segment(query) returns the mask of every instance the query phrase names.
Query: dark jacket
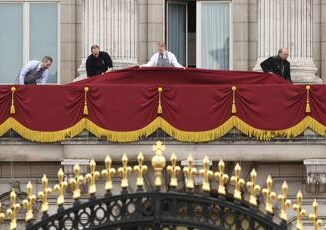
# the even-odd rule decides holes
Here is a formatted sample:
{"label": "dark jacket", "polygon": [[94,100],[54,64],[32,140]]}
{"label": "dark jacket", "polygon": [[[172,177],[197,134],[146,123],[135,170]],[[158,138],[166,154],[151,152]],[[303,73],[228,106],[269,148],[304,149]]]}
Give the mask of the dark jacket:
{"label": "dark jacket", "polygon": [[100,50],[99,57],[97,58],[95,58],[92,54],[88,56],[86,63],[87,78],[88,77],[92,77],[106,72],[108,69],[113,67],[112,60],[108,53],[101,51]]}
{"label": "dark jacket", "polygon": [[282,61],[279,56],[272,56],[261,63],[261,67],[264,72],[272,72],[281,76],[286,80],[287,80],[290,82],[292,82],[291,78],[290,69],[290,63],[286,60]]}

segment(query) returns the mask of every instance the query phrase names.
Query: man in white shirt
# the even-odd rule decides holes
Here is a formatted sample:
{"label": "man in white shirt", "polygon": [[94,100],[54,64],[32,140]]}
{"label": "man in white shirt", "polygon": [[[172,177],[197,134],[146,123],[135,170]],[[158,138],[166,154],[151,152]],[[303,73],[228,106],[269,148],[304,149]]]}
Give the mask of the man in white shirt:
{"label": "man in white shirt", "polygon": [[53,60],[50,56],[44,56],[41,61],[33,60],[28,62],[28,63],[25,67],[24,66],[20,72],[16,81],[16,84],[25,85],[32,84],[36,85],[39,81],[40,84],[46,84],[48,77],[49,71],[47,70],[51,67]]}
{"label": "man in white shirt", "polygon": [[177,59],[174,54],[166,50],[166,46],[164,42],[159,42],[158,45],[158,52],[153,55],[149,61],[149,62],[141,66],[150,67],[176,67],[183,68],[183,67],[177,60]]}

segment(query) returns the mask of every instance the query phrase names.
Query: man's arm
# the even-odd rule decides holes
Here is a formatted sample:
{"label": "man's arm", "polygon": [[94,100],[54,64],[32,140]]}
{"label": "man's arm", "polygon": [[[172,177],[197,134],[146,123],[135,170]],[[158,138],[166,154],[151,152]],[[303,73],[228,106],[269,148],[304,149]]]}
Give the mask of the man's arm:
{"label": "man's arm", "polygon": [[155,59],[157,59],[156,56],[157,56],[155,53],[147,63],[142,65],[142,66],[147,67],[153,67],[157,64],[156,63]]}
{"label": "man's arm", "polygon": [[47,83],[49,72],[48,70],[45,70],[42,75],[41,84],[43,85]]}
{"label": "man's arm", "polygon": [[266,72],[273,72],[273,58],[271,57],[267,59],[260,64],[263,71]]}
{"label": "man's arm", "polygon": [[173,53],[169,53],[171,56],[171,63],[173,66],[174,67],[183,68],[183,67],[178,61],[176,57]]}
{"label": "man's arm", "polygon": [[106,61],[108,66],[106,67],[110,68],[113,68],[113,62],[109,54],[107,52],[106,54],[106,58],[107,60]]}
{"label": "man's arm", "polygon": [[35,67],[33,62],[29,61],[27,65],[23,67],[19,74],[18,84],[20,85],[24,85],[25,84],[25,80],[24,82],[26,76],[29,71],[30,71]]}
{"label": "man's arm", "polygon": [[87,77],[90,77],[94,75],[93,72],[93,70],[91,64],[90,57],[88,57],[86,61],[86,67]]}

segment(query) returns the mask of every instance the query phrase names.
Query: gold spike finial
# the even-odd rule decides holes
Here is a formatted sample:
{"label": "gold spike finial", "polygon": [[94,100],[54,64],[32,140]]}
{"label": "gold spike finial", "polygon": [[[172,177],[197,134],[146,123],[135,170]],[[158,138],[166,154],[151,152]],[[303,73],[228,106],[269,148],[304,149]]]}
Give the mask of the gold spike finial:
{"label": "gold spike finial", "polygon": [[5,217],[5,215],[2,210],[2,203],[0,203],[0,223],[1,225],[4,221]]}
{"label": "gold spike finial", "polygon": [[45,213],[48,211],[49,205],[48,200],[48,196],[52,191],[52,189],[48,187],[48,180],[46,175],[44,174],[42,178],[42,192],[41,190],[38,194],[38,198],[41,199],[42,203],[41,210],[44,214]]}
{"label": "gold spike finial", "polygon": [[313,222],[314,230],[320,230],[322,226],[323,222],[321,219],[318,219],[318,204],[316,199],[315,199],[312,206],[313,208],[313,213],[309,215],[309,219]]}
{"label": "gold spike finial", "polygon": [[54,187],[54,191],[58,194],[57,200],[57,204],[58,206],[62,206],[64,204],[65,200],[64,195],[65,195],[65,191],[68,185],[66,181],[65,180],[64,176],[65,176],[63,171],[62,168],[60,168],[57,175],[58,179],[58,185],[57,183]]}
{"label": "gold spike finial", "polygon": [[166,160],[163,154],[163,152],[165,149],[165,145],[162,144],[162,142],[158,141],[157,140],[156,145],[153,146],[153,151],[155,151],[155,155],[152,159],[152,165],[154,169],[155,173],[155,179],[154,184],[157,189],[160,189],[163,184],[162,173],[163,170],[166,164]]}
{"label": "gold spike finial", "polygon": [[37,196],[33,195],[33,187],[30,181],[29,181],[26,187],[27,189],[27,199],[24,199],[23,201],[23,205],[26,210],[26,212],[25,221],[28,222],[32,220],[34,216],[33,213],[33,204],[34,204],[36,200],[36,197]]}
{"label": "gold spike finial", "polygon": [[124,154],[122,158],[122,167],[120,167],[119,166],[118,171],[122,178],[121,181],[121,187],[124,189],[128,188],[129,184],[128,181],[128,177],[132,170],[133,169],[129,166],[128,165],[128,158],[126,154]]}
{"label": "gold spike finial", "polygon": [[231,177],[231,184],[235,185],[234,186],[234,193],[233,195],[235,199],[241,200],[242,198],[241,190],[245,183],[244,179],[241,178],[241,167],[239,163],[237,163],[234,169],[234,176]]}
{"label": "gold spike finial", "polygon": [[96,163],[94,159],[92,159],[89,163],[89,171],[88,175],[87,173],[85,178],[89,185],[88,188],[88,193],[91,195],[95,195],[97,189],[96,186],[96,182],[100,175],[101,174],[97,171],[96,170]]}
{"label": "gold spike finial", "polygon": [[178,184],[178,180],[177,178],[178,174],[181,170],[182,169],[178,166],[177,165],[177,156],[173,153],[171,156],[170,161],[171,159],[171,165],[167,166],[167,171],[170,175],[170,187],[173,188],[177,188]]}
{"label": "gold spike finial", "polygon": [[206,155],[205,158],[203,160],[203,168],[199,170],[199,174],[201,175],[203,180],[202,189],[205,192],[210,192],[210,179],[213,175],[213,171],[210,170],[210,161],[208,157]]}
{"label": "gold spike finial", "polygon": [[218,193],[224,195],[226,194],[226,188],[225,186],[229,179],[229,177],[228,175],[224,173],[225,169],[225,162],[224,164],[223,160],[220,160],[218,164],[218,167],[219,171],[217,172],[215,172],[215,176],[218,182],[219,182],[218,189]]}
{"label": "gold spike finial", "polygon": [[138,187],[139,188],[143,188],[144,184],[144,174],[147,172],[148,168],[145,164],[144,166],[144,155],[140,152],[137,157],[138,165],[134,166],[134,171],[135,171],[137,175],[137,179],[136,184]]}
{"label": "gold spike finial", "polygon": [[73,191],[73,199],[77,200],[78,199],[81,197],[81,191],[80,187],[84,182],[84,178],[81,174],[80,176],[80,166],[77,164],[75,164],[73,168],[74,176],[74,177],[69,180],[69,184],[71,187]]}
{"label": "gold spike finial", "polygon": [[257,173],[255,169],[252,169],[251,173],[250,174],[250,180],[251,181],[247,182],[247,187],[250,195],[249,202],[251,205],[256,206],[257,206],[257,197],[259,194],[261,190],[261,188],[260,186],[256,184],[257,178]]}
{"label": "gold spike finial", "polygon": [[187,166],[183,168],[183,171],[187,180],[186,183],[187,190],[188,189],[193,190],[194,188],[194,175],[197,174],[197,169],[193,167],[193,159],[191,155],[187,157]]}
{"label": "gold spike finial", "polygon": [[113,187],[113,183],[112,178],[116,172],[117,171],[113,168],[112,167],[112,160],[108,154],[105,159],[105,168],[101,173],[105,180],[105,190],[110,193]]}
{"label": "gold spike finial", "polygon": [[286,181],[283,182],[281,190],[282,190],[282,194],[279,195],[278,198],[281,204],[281,208],[280,217],[283,221],[287,222],[288,220],[288,210],[291,206],[291,202],[288,198],[287,200],[288,192],[288,186],[286,182]]}
{"label": "gold spike finial", "polygon": [[298,191],[297,196],[297,203],[293,205],[293,208],[297,215],[297,219],[296,228],[299,230],[303,230],[303,219],[306,215],[306,210],[302,208],[302,204],[303,196],[301,192],[302,191]]}
{"label": "gold spike finial", "polygon": [[9,229],[11,230],[15,230],[17,227],[17,214],[21,206],[18,202],[17,204],[17,196],[14,190],[13,188],[10,194],[10,207],[6,212],[7,215],[10,219],[10,225]]}
{"label": "gold spike finial", "polygon": [[266,188],[263,189],[262,192],[265,198],[265,211],[266,209],[267,213],[272,214],[274,213],[273,206],[273,202],[276,198],[276,193],[272,191],[273,185],[273,181],[271,176],[269,175],[266,181]]}

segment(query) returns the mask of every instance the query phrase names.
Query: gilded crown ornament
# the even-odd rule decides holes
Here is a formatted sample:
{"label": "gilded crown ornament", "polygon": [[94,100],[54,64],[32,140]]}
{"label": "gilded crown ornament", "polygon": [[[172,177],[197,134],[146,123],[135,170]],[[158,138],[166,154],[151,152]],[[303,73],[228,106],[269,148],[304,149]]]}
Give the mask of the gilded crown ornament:
{"label": "gilded crown ornament", "polygon": [[121,186],[123,189],[127,189],[129,185],[128,181],[128,177],[131,172],[132,172],[132,168],[129,166],[128,165],[128,158],[126,154],[124,154],[122,158],[122,167],[119,167],[118,170],[119,173],[122,178],[121,181]]}
{"label": "gilded crown ornament", "polygon": [[286,182],[284,181],[282,185],[281,190],[282,193],[279,195],[278,196],[278,200],[279,200],[281,204],[281,208],[280,217],[283,221],[287,222],[288,220],[288,210],[291,206],[291,200],[287,199],[288,195],[288,186]]}
{"label": "gilded crown ornament", "polygon": [[198,173],[196,168],[193,167],[193,161],[194,161],[192,156],[190,154],[187,159],[187,166],[183,168],[183,171],[186,178],[186,188],[190,190],[193,190],[194,188],[194,176]]}
{"label": "gilded crown ornament", "polygon": [[107,193],[110,193],[113,187],[113,182],[112,178],[116,172],[117,171],[113,168],[112,167],[112,158],[111,160],[110,156],[106,156],[105,161],[105,169],[102,170],[101,174],[104,178],[105,182],[105,191],[106,189]]}
{"label": "gilded crown ornament", "polygon": [[73,168],[74,176],[74,177],[69,180],[69,184],[73,191],[73,199],[78,200],[81,196],[81,188],[80,188],[84,183],[84,178],[81,174],[80,176],[80,166],[77,164],[75,164]]}
{"label": "gilded crown ornament", "polygon": [[27,199],[24,199],[23,201],[23,205],[26,211],[25,220],[26,222],[30,222],[34,217],[33,212],[33,206],[36,200],[36,196],[34,195],[33,194],[33,187],[30,181],[29,181],[26,187],[27,189]]}
{"label": "gilded crown ornament", "polygon": [[88,193],[92,196],[94,196],[97,190],[96,183],[100,175],[99,171],[96,171],[96,163],[93,158],[89,163],[89,173],[85,175],[87,176],[85,178],[88,183]]}
{"label": "gilded crown ornament", "polygon": [[141,191],[144,186],[144,174],[148,171],[148,167],[145,165],[144,164],[144,155],[140,152],[137,157],[137,159],[138,165],[135,165],[134,168],[133,168],[137,175],[137,179],[136,184],[139,189],[140,189]]}
{"label": "gilded crown ornament", "polygon": [[238,200],[241,200],[242,198],[241,190],[245,183],[244,179],[241,178],[241,167],[239,163],[237,163],[234,169],[234,176],[231,177],[231,183],[234,187],[233,197]]}
{"label": "gilded crown ornament", "polygon": [[203,181],[202,186],[202,190],[205,192],[210,192],[210,179],[213,175],[213,171],[210,170],[210,161],[208,157],[206,155],[205,158],[203,160],[203,168],[199,170],[199,173],[202,177]]}
{"label": "gilded crown ornament", "polygon": [[314,230],[320,230],[322,228],[323,222],[321,219],[318,219],[318,204],[316,199],[315,199],[312,206],[313,208],[313,213],[309,215],[309,219],[311,220],[313,224]]}
{"label": "gilded crown ornament", "polygon": [[167,172],[169,173],[170,177],[170,187],[173,189],[177,188],[178,184],[178,177],[177,179],[178,174],[181,170],[182,169],[178,166],[177,165],[177,156],[173,153],[171,156],[170,161],[171,159],[171,165],[167,166]]}
{"label": "gilded crown ornament", "polygon": [[229,179],[229,177],[228,175],[224,173],[225,169],[225,162],[224,164],[223,160],[220,160],[218,164],[218,172],[215,172],[215,176],[218,182],[218,193],[224,195],[226,194],[226,187],[225,187]]}
{"label": "gilded crown ornament", "polygon": [[297,199],[297,203],[295,204],[293,204],[293,208],[297,215],[297,219],[296,228],[299,230],[303,230],[303,219],[306,215],[306,210],[302,208],[302,204],[303,196],[301,192],[302,191],[298,191],[296,198]]}
{"label": "gilded crown ornament", "polygon": [[63,171],[62,168],[60,168],[57,174],[58,182],[59,183],[54,186],[54,190],[57,194],[58,195],[57,200],[57,205],[60,207],[62,207],[65,201],[65,192],[67,188],[68,184],[65,180],[65,176]]}
{"label": "gilded crown ornament", "polygon": [[257,198],[260,193],[261,189],[261,187],[260,186],[256,184],[257,178],[257,173],[255,169],[252,169],[251,173],[250,174],[250,181],[247,182],[247,186],[249,194],[250,194],[249,199],[249,203],[254,206],[257,206]]}
{"label": "gilded crown ornament", "polygon": [[42,192],[41,190],[38,194],[38,198],[42,201],[41,210],[42,213],[46,213],[47,212],[49,208],[48,197],[49,195],[52,191],[52,189],[48,187],[48,180],[46,175],[44,174],[42,178]]}
{"label": "gilded crown ornament", "polygon": [[155,178],[154,183],[155,187],[159,190],[162,187],[163,183],[163,173],[162,175],[163,169],[164,169],[166,164],[166,160],[163,154],[163,152],[165,149],[165,145],[162,144],[162,142],[158,141],[157,140],[156,145],[153,146],[153,151],[155,152],[155,156],[152,159],[152,165],[154,169],[155,173]]}
{"label": "gilded crown ornament", "polygon": [[10,224],[9,229],[11,230],[15,230],[17,227],[17,214],[20,209],[21,209],[21,205],[18,203],[17,202],[17,196],[14,190],[13,188],[10,194],[10,207],[6,212],[7,216],[10,220]]}
{"label": "gilded crown ornament", "polygon": [[273,181],[271,176],[269,175],[266,181],[266,189],[265,187],[262,191],[263,196],[264,194],[265,200],[265,209],[267,213],[272,214],[274,213],[273,204],[273,203],[276,198],[276,193],[272,191],[273,187]]}

